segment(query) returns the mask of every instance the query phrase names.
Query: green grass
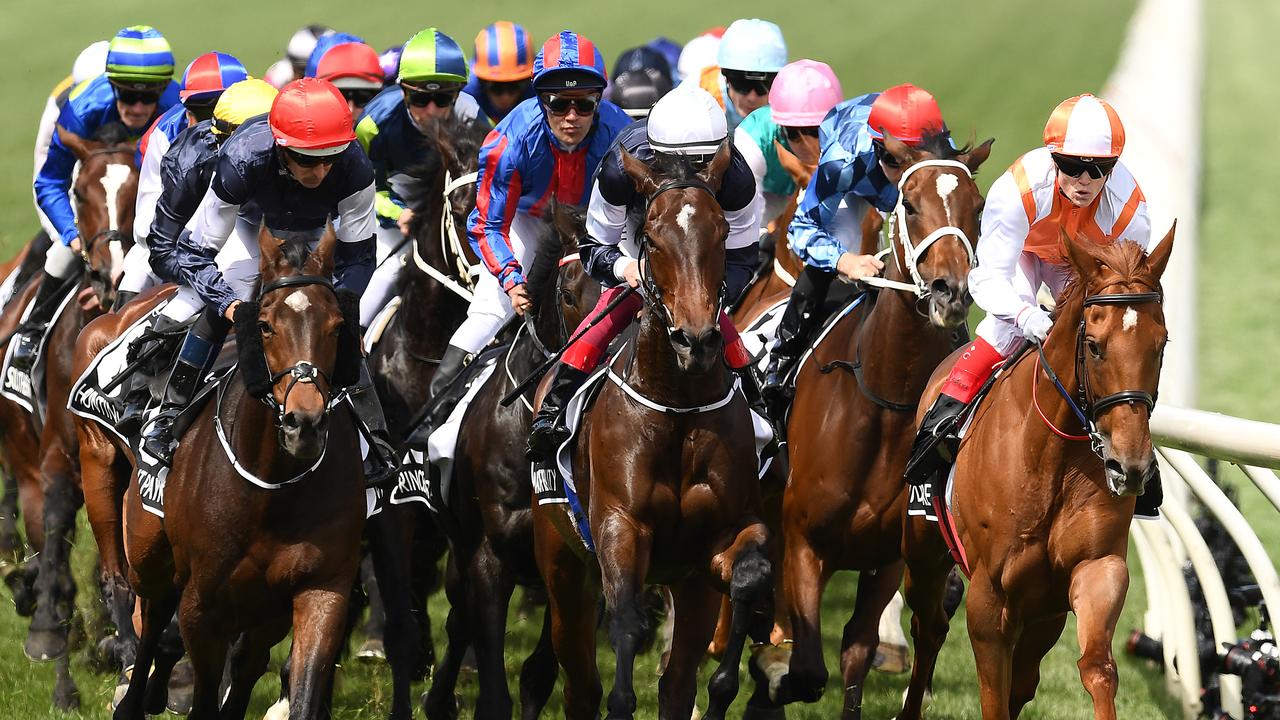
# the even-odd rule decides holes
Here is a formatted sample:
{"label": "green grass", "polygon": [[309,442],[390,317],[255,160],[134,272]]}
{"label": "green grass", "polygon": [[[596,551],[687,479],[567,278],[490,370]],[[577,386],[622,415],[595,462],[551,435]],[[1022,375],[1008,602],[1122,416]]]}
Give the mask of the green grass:
{"label": "green grass", "polygon": [[[979,181],[985,189],[1018,154],[1037,144],[1046,115],[1060,99],[1084,91],[1099,91],[1112,67],[1133,1],[1080,0],[1068,12],[1013,0],[946,6],[921,0],[873,5],[831,2],[792,8],[751,0],[731,4],[649,3],[641,10],[616,4],[563,2],[537,10],[509,0],[479,4],[363,4],[358,8],[332,0],[305,3],[224,3],[205,6],[119,0],[115,3],[9,4],[0,27],[0,43],[16,66],[0,80],[10,111],[0,150],[0,251],[14,251],[36,228],[31,206],[30,147],[48,88],[65,75],[78,49],[126,24],[147,22],[167,33],[182,66],[199,52],[217,48],[235,53],[258,72],[276,58],[288,36],[303,21],[318,20],[364,36],[379,47],[402,40],[418,28],[434,23],[468,48],[477,28],[499,17],[522,21],[540,39],[567,25],[596,40],[610,63],[623,48],[664,32],[683,40],[702,28],[741,16],[766,16],[781,23],[795,57],[813,57],[833,64],[849,96],[908,80],[934,91],[956,135],[996,136],[998,143]],[[1261,82],[1280,59],[1265,30],[1280,21],[1280,9],[1247,0],[1229,0],[1209,14],[1205,180],[1205,221],[1201,239],[1202,403],[1204,407],[1265,419],[1280,419],[1261,388],[1276,388],[1280,370],[1265,361],[1280,351],[1269,312],[1280,298],[1280,289],[1267,274],[1280,265],[1280,249],[1269,237],[1277,212],[1270,198],[1271,121],[1280,109],[1280,97]],[[29,663],[20,652],[26,623],[0,609],[0,718],[66,717],[49,709],[53,668]],[[1087,717],[1089,702],[1077,678],[1074,624],[1069,624],[1062,640],[1044,663],[1041,693],[1024,718]],[[939,665],[933,718],[979,717],[972,659],[962,615],[956,621]],[[338,717],[381,717],[391,682],[385,669],[350,664],[338,671]],[[1166,718],[1179,712],[1165,693],[1163,676],[1122,657],[1121,717]],[[852,602],[853,575],[839,575],[828,589],[824,625],[828,669],[837,675],[836,643]],[[103,718],[113,679],[89,672],[80,653],[73,668],[85,702],[82,717]],[[872,675],[867,695],[867,718],[891,717],[906,678]],[[508,668],[514,673],[531,645],[539,623],[514,621],[509,627]],[[636,664],[642,716],[653,716],[655,658],[650,654]],[[821,705],[791,708],[791,718],[829,718],[839,713],[839,681],[833,680]],[[1271,548],[1280,548],[1280,529],[1248,493],[1245,505]],[[1146,600],[1136,571],[1119,633],[1136,625]],[[92,536],[82,527],[76,558],[86,589]],[[265,709],[278,689],[270,674],[259,685],[251,717]],[[612,653],[602,644],[599,657],[608,691]],[[438,596],[431,602],[439,641],[445,602]],[[463,686],[464,697],[474,697],[474,683]]]}

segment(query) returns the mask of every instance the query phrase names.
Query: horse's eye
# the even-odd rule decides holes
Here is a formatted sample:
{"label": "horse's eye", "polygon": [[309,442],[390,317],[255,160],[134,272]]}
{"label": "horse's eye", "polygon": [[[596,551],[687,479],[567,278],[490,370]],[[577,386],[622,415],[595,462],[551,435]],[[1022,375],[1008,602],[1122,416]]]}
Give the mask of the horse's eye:
{"label": "horse's eye", "polygon": [[265,321],[258,321],[258,328],[261,334],[265,337],[269,337],[273,335],[273,331],[270,324]]}
{"label": "horse's eye", "polygon": [[902,201],[904,208],[909,215],[915,215],[916,211],[910,201],[904,197]]}
{"label": "horse's eye", "polygon": [[575,296],[567,290],[561,290],[561,303],[570,307],[576,307],[577,304]]}
{"label": "horse's eye", "polygon": [[1086,339],[1086,346],[1089,352],[1095,360],[1101,360],[1103,356],[1101,348],[1095,340],[1091,339]]}

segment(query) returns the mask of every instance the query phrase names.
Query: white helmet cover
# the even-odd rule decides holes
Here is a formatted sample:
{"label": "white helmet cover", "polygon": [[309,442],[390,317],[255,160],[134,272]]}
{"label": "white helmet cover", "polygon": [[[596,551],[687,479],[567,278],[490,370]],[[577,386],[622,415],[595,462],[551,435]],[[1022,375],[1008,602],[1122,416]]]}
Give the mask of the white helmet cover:
{"label": "white helmet cover", "polygon": [[73,83],[77,85],[87,80],[97,77],[105,72],[107,55],[109,48],[109,41],[102,40],[94,43],[85,48],[78,56],[73,65],[72,73]]}
{"label": "white helmet cover", "polygon": [[697,87],[681,86],[659,99],[651,110],[647,122],[647,133],[649,145],[654,151],[682,155],[706,155],[715,153],[728,134],[725,113],[713,97],[706,91]]}

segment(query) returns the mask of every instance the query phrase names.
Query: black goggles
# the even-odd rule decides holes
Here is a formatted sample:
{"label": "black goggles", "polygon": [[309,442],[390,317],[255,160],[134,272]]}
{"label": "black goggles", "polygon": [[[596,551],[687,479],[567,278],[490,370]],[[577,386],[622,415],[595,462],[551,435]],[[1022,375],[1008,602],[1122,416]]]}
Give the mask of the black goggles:
{"label": "black goggles", "polygon": [[803,137],[819,138],[819,128],[815,126],[794,127],[788,126],[783,128],[786,136],[789,141],[794,142],[798,141]]}
{"label": "black goggles", "polygon": [[348,89],[338,88],[341,95],[350,103],[359,107],[364,107],[378,94],[379,90],[363,88],[356,88]]}
{"label": "black goggles", "polygon": [[753,92],[758,95],[767,97],[777,73],[749,73],[741,71],[724,70],[722,72],[728,84],[732,89],[740,94],[748,94]]}
{"label": "black goggles", "polygon": [[425,107],[432,105],[442,108],[447,108],[453,106],[457,99],[460,90],[440,91],[424,91],[405,88],[405,97],[407,102],[414,107]]}
{"label": "black goggles", "polygon": [[1085,158],[1062,155],[1053,152],[1052,157],[1054,163],[1058,170],[1069,177],[1078,178],[1084,173],[1088,173],[1089,177],[1093,179],[1099,179],[1110,174],[1118,161],[1118,158]]}
{"label": "black goggles", "polygon": [[899,169],[903,166],[899,161],[888,152],[882,139],[873,138],[872,142],[874,151],[878,162],[891,169]]}
{"label": "black goggles", "polygon": [[338,160],[342,153],[320,156],[307,155],[285,148],[284,152],[292,162],[302,167],[311,168],[323,165],[328,166],[333,164]]}
{"label": "black goggles", "polygon": [[515,81],[482,81],[484,88],[490,93],[498,95],[505,95],[520,94],[524,93],[530,84],[530,80],[519,80]]}
{"label": "black goggles", "polygon": [[540,96],[540,101],[549,113],[556,116],[563,116],[568,114],[571,107],[580,115],[591,115],[595,113],[601,100],[600,95],[596,94],[579,97],[567,97],[550,93],[546,93]]}
{"label": "black goggles", "polygon": [[162,93],[159,91],[129,89],[118,87],[116,89],[116,96],[117,100],[127,106],[139,104],[153,105],[158,103]]}

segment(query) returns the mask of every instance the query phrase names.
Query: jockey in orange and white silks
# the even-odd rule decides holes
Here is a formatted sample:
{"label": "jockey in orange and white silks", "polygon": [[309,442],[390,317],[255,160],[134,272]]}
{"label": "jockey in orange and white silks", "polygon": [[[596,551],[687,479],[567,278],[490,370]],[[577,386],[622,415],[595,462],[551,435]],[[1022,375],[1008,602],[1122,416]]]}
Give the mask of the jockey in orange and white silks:
{"label": "jockey in orange and white silks", "polygon": [[1148,248],[1152,239],[1145,197],[1131,171],[1120,160],[1126,136],[1119,115],[1106,101],[1087,93],[1063,101],[1052,113],[1044,130],[1044,146],[1024,154],[992,185],[986,201],[976,253],[978,262],[969,275],[969,288],[976,304],[988,313],[977,329],[977,338],[965,350],[941,388],[941,394],[922,422],[907,475],[921,480],[928,475],[920,472],[936,454],[935,448],[955,432],[955,421],[999,364],[1025,340],[1042,343],[1053,325],[1048,313],[1037,304],[1036,293],[1043,282],[1056,297],[1073,274],[1060,250],[1060,231],[1102,245],[1128,239]]}

